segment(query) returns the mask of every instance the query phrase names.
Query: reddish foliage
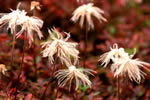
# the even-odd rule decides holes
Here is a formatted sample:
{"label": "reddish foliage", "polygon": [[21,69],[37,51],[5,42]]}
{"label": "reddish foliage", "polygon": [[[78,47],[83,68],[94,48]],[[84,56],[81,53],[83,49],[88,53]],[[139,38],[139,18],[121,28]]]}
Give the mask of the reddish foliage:
{"label": "reddish foliage", "polygon": [[[104,23],[100,23],[94,19],[95,29],[90,31],[88,34],[88,41],[87,52],[86,67],[92,69],[96,71],[95,76],[90,78],[92,82],[92,89],[86,89],[81,87],[77,92],[78,100],[117,100],[117,84],[116,79],[110,71],[110,68],[102,68],[98,62],[99,55],[109,50],[109,47],[116,43],[121,47],[127,48],[129,52],[132,52],[133,48],[137,48],[137,52],[136,56],[142,60],[150,62],[150,25],[150,4],[148,0],[129,0],[93,0],[94,4],[99,7],[105,11],[104,15],[109,22]],[[74,93],[67,90],[67,86],[63,88],[57,86],[57,81],[54,76],[55,74],[51,72],[54,70],[53,65],[49,63],[47,58],[42,58],[41,53],[41,47],[40,45],[41,41],[36,37],[35,46],[33,44],[30,49],[28,45],[27,45],[25,50],[25,54],[23,68],[18,83],[16,83],[17,78],[21,69],[20,66],[22,56],[22,52],[24,36],[23,35],[17,39],[15,43],[16,45],[14,53],[14,62],[12,67],[10,63],[11,59],[12,36],[4,27],[4,30],[1,29],[0,38],[0,62],[6,65],[8,69],[6,75],[0,75],[0,98],[8,98],[8,100],[14,98],[17,89],[17,97],[24,98],[27,100],[38,100],[41,96],[43,92],[46,88],[48,84],[48,80],[53,76],[53,80],[50,84],[45,95],[45,100],[53,100],[57,94],[58,100],[72,100]],[[80,60],[81,66],[83,62],[83,56],[85,47],[84,43],[84,39],[85,31],[80,28],[79,25],[72,22],[70,20],[72,13],[81,3],[77,4],[75,0],[39,0],[41,4],[41,11],[36,11],[36,16],[37,16],[44,20],[44,25],[42,31],[45,37],[43,40],[46,40],[48,37],[47,28],[50,28],[54,26],[59,30],[69,32],[71,33],[71,39],[68,41],[75,41],[79,43],[79,48],[81,57]],[[122,99],[126,98],[126,100],[136,99],[137,100],[149,100],[150,96],[150,74],[144,70],[147,74],[147,75],[140,85],[130,81],[126,77],[120,78],[120,96]],[[2,0],[0,0],[1,7],[0,8],[1,13],[10,12],[9,8],[15,8],[16,1],[8,0],[5,2]],[[22,7],[28,8],[31,0],[22,1]],[[56,69],[63,67],[65,67],[60,64],[56,65]],[[36,65],[34,62],[34,55],[36,59]],[[146,67],[150,69],[150,65]]]}

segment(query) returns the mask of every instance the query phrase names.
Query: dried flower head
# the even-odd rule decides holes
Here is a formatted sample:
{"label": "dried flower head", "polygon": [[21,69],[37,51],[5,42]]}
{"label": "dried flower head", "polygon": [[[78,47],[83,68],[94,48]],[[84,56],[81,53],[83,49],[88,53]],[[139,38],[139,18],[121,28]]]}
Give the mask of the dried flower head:
{"label": "dried flower head", "polygon": [[141,70],[140,71],[140,67],[142,67],[148,70],[145,66],[146,64],[146,66],[150,66],[150,64],[139,60],[140,59],[132,59],[129,57],[127,58],[123,58],[122,60],[122,58],[115,61],[113,65],[112,63],[111,69],[113,73],[114,71],[114,76],[128,76],[131,81],[133,81],[133,80],[138,83],[140,83],[142,78],[143,78],[145,77],[143,76],[147,74],[145,73]]}
{"label": "dried flower head", "polygon": [[71,89],[71,85],[74,79],[76,81],[74,81],[76,86],[75,90],[77,90],[79,86],[79,85],[83,84],[83,86],[87,86],[86,85],[90,87],[91,89],[91,84],[92,84],[87,75],[85,74],[89,74],[94,75],[92,74],[93,70],[89,69],[77,68],[75,66],[71,65],[71,66],[67,68],[69,69],[64,69],[56,71],[56,76],[58,80],[58,85],[61,87],[63,87],[68,84],[69,86],[69,90]]}
{"label": "dried flower head", "polygon": [[40,6],[40,2],[36,1],[32,1],[31,4],[30,9],[33,10],[36,8],[36,9],[41,10]]}
{"label": "dried flower head", "polygon": [[136,50],[133,51],[135,52],[131,55],[129,55],[129,54],[125,52],[124,48],[118,48],[118,45],[116,44],[114,44],[113,47],[110,52],[105,53],[101,56],[100,57],[100,61],[102,61],[102,66],[104,63],[104,67],[106,67],[110,61],[111,59],[113,62],[113,64],[111,66],[111,70],[114,74],[114,76],[128,76],[130,80],[134,80],[135,82],[140,83],[142,78],[144,78],[145,73],[139,69],[141,68],[139,67],[142,67],[146,69],[145,65],[148,66],[150,66],[150,64],[139,60],[140,59],[132,59],[135,54],[136,54]]}
{"label": "dried flower head", "polygon": [[5,73],[7,70],[5,65],[4,64],[0,64],[0,71],[2,74],[6,74]]}
{"label": "dried flower head", "polygon": [[116,44],[115,43],[111,49],[110,47],[110,51],[105,53],[99,57],[101,58],[98,60],[102,62],[102,64],[100,64],[105,66],[103,67],[106,67],[110,61],[111,59],[113,62],[114,58],[117,59],[121,58],[128,57],[128,55],[124,50],[124,48],[118,48],[118,45]]}
{"label": "dried flower head", "polygon": [[18,4],[18,6],[16,10],[13,10],[11,9],[12,12],[7,14],[3,13],[0,14],[1,15],[3,16],[0,18],[0,27],[4,26],[4,25],[8,24],[8,29],[12,29],[11,30],[12,35],[13,33],[14,32],[17,25],[19,25],[18,22],[20,19],[21,21],[23,17],[24,18],[26,15],[28,13],[23,10],[20,10],[18,9],[20,4]]}
{"label": "dried flower head", "polygon": [[73,13],[73,17],[71,19],[72,21],[77,22],[79,19],[79,21],[81,28],[82,28],[85,22],[86,19],[86,23],[88,26],[88,30],[95,28],[94,27],[93,20],[92,21],[92,16],[96,17],[100,22],[103,21],[108,21],[101,15],[105,12],[104,11],[97,7],[92,6],[95,4],[91,3],[87,3],[89,4],[85,4],[77,8]]}
{"label": "dried flower head", "polygon": [[27,35],[29,39],[29,42],[30,46],[33,41],[33,35],[35,31],[38,35],[40,39],[43,37],[43,36],[40,30],[41,29],[43,25],[43,21],[42,20],[38,18],[33,16],[34,17],[25,16],[21,18],[23,19],[21,20],[20,21],[19,19],[18,24],[21,25],[21,30],[16,34],[17,38],[25,31],[27,32]]}
{"label": "dried flower head", "polygon": [[79,51],[76,48],[78,44],[73,42],[68,42],[66,41],[70,38],[70,34],[69,33],[65,33],[67,34],[67,37],[65,38],[63,38],[62,34],[59,32],[54,28],[55,29],[50,30],[52,31],[49,30],[50,38],[50,40],[46,42],[42,43],[42,48],[46,48],[41,52],[43,53],[43,57],[48,57],[50,62],[52,63],[54,62],[54,58],[53,58],[55,54],[58,56],[62,63],[65,62],[65,63],[70,62],[71,62],[71,58],[73,58],[74,62],[77,62],[78,58],[79,58],[78,53],[79,55]]}

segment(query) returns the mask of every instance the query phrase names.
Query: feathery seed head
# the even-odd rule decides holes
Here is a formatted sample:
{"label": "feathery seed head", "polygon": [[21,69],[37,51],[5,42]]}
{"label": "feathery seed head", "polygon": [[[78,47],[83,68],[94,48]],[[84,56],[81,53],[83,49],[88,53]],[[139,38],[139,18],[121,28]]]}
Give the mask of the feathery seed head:
{"label": "feathery seed head", "polygon": [[112,71],[114,74],[114,76],[118,77],[119,76],[128,76],[131,81],[136,81],[134,82],[140,83],[142,78],[144,78],[144,74],[145,75],[147,74],[145,73],[141,70],[140,71],[140,67],[142,67],[146,69],[148,69],[144,66],[147,65],[145,66],[150,66],[150,64],[139,60],[138,59],[134,59],[129,58],[125,59],[120,59],[115,62],[111,67]]}
{"label": "feathery seed head", "polygon": [[21,19],[23,20],[19,20],[18,23],[21,27],[21,30],[16,34],[17,38],[22,34],[23,34],[25,30],[27,33],[26,32],[28,39],[29,37],[29,45],[30,43],[30,46],[33,41],[33,35],[35,31],[38,35],[40,39],[43,37],[42,32],[39,30],[41,29],[43,25],[43,21],[40,19],[34,16],[33,17],[25,16]]}
{"label": "feathery seed head", "polygon": [[54,61],[54,55],[56,54],[58,56],[62,63],[66,63],[65,64],[69,62],[70,64],[72,59],[70,58],[72,57],[74,62],[78,62],[79,55],[79,51],[76,48],[78,44],[73,42],[67,42],[68,38],[69,40],[70,35],[71,34],[67,33],[66,32],[67,36],[66,38],[63,38],[62,34],[59,32],[54,28],[55,29],[50,30],[52,31],[49,30],[50,38],[50,40],[46,42],[42,43],[42,48],[46,48],[41,52],[43,53],[43,57],[48,57],[50,62],[53,63]]}
{"label": "feathery seed head", "polygon": [[11,29],[11,33],[13,34],[15,30],[15,28],[17,25],[21,25],[17,22],[23,19],[21,18],[24,18],[26,15],[28,13],[23,10],[15,9],[17,10],[10,10],[13,12],[6,14],[2,14],[1,12],[2,17],[0,19],[0,27],[4,26],[4,25],[8,24],[8,29]]}
{"label": "feathery seed head", "polygon": [[129,55],[125,52],[124,48],[118,48],[118,45],[116,44],[114,44],[112,48],[110,46],[110,51],[105,53],[99,57],[101,58],[98,60],[102,62],[102,64],[100,64],[105,66],[103,67],[106,67],[110,61],[110,60],[114,61],[115,60],[123,57],[127,57]]}
{"label": "feathery seed head", "polygon": [[73,17],[70,19],[74,22],[77,22],[79,19],[79,22],[82,29],[84,24],[85,23],[85,21],[88,26],[88,30],[93,29],[94,29],[94,24],[92,19],[92,15],[93,16],[99,20],[100,22],[103,21],[108,21],[101,15],[105,12],[104,11],[97,7],[96,6],[95,8],[93,3],[87,3],[89,4],[85,4],[77,8],[73,13]]}
{"label": "feathery seed head", "polygon": [[112,50],[108,52],[107,52],[100,56],[100,61],[102,61],[102,66],[104,63],[104,67],[106,67],[110,61],[111,59],[113,62],[113,64],[111,66],[111,71],[115,74],[113,75],[117,77],[120,76],[128,76],[130,80],[134,80],[135,82],[140,83],[142,78],[144,78],[145,73],[141,70],[140,71],[140,67],[142,67],[148,70],[145,66],[146,64],[146,66],[150,66],[150,64],[139,60],[140,59],[132,59],[136,52],[135,48],[134,51],[135,52],[131,55],[129,55],[129,54],[125,52],[124,48],[118,48],[118,46],[119,45],[115,44],[114,43],[113,48],[109,48]]}
{"label": "feathery seed head", "polygon": [[77,90],[79,86],[79,85],[83,84],[83,86],[87,86],[86,85],[90,87],[91,87],[91,83],[92,84],[87,75],[85,74],[89,74],[93,75],[92,72],[95,72],[93,70],[80,68],[76,68],[75,66],[71,65],[71,66],[67,68],[69,69],[65,69],[59,70],[56,72],[56,76],[58,80],[58,85],[62,87],[63,87],[68,84],[69,86],[69,90],[71,89],[71,85],[74,79],[75,81],[74,80],[76,87],[75,89]]}

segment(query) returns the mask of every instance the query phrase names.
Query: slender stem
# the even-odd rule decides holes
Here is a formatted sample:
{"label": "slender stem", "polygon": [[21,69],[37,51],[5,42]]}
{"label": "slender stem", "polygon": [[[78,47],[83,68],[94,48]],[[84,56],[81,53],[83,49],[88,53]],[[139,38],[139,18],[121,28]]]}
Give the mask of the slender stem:
{"label": "slender stem", "polygon": [[56,68],[57,58],[58,58],[57,56],[54,62],[53,67],[54,67],[52,71],[51,76],[48,82],[47,86],[44,91],[41,97],[41,100],[45,100],[45,95],[48,88],[53,78],[53,75]]}
{"label": "slender stem", "polygon": [[[127,75],[126,77],[125,75],[124,82],[125,80],[125,85],[124,90],[127,91],[130,89],[130,85],[128,79]],[[129,96],[128,95],[128,94],[124,94],[123,97]]]}
{"label": "slender stem", "polygon": [[12,40],[12,44],[11,57],[11,67],[13,65],[14,53],[15,44],[16,36],[16,25],[15,27]]}
{"label": "slender stem", "polygon": [[57,99],[58,95],[59,87],[59,85],[56,90],[56,94],[55,98]]}
{"label": "slender stem", "polygon": [[51,77],[48,82],[47,86],[42,95],[41,100],[44,100],[46,92],[51,82],[51,78],[52,79]]}
{"label": "slender stem", "polygon": [[86,64],[87,52],[87,46],[88,42],[87,44],[88,40],[88,27],[86,23],[85,32],[85,36],[84,43],[85,45],[84,50],[84,54],[83,65],[85,68]]}
{"label": "slender stem", "polygon": [[[57,99],[59,90],[59,86],[57,86],[56,90],[56,94],[55,99]],[[60,66],[62,66],[62,63],[60,63]],[[54,69],[57,70],[57,67]]]}
{"label": "slender stem", "polygon": [[73,95],[73,100],[77,100],[77,93],[75,91]]}
{"label": "slender stem", "polygon": [[[16,24],[15,27],[12,40],[12,44],[11,57],[11,68],[13,66],[14,54],[15,45],[16,37]],[[16,94],[15,97],[16,99]]]}
{"label": "slender stem", "polygon": [[120,100],[120,86],[119,77],[117,77],[117,94],[118,100]]}
{"label": "slender stem", "polygon": [[24,57],[25,50],[27,37],[27,32],[25,32],[25,37],[23,45],[23,53],[21,62],[20,67],[21,69],[17,78],[16,88],[15,99],[16,100],[17,100],[17,89],[19,88],[17,88],[19,81],[22,70],[23,69]]}
{"label": "slender stem", "polygon": [[72,81],[70,94],[72,94],[72,98],[73,100],[77,100],[77,94],[76,90],[74,86],[75,86],[75,83],[73,82]]}
{"label": "slender stem", "polygon": [[[34,33],[33,38],[34,38],[33,43],[33,50],[34,54],[33,52],[33,56],[33,61],[35,69],[35,77],[37,80],[37,68],[36,64],[36,51],[34,51],[35,48],[36,46],[36,35]],[[34,17],[35,15],[36,9],[33,9],[31,12]]]}
{"label": "slender stem", "polygon": [[34,67],[35,67],[35,78],[37,78],[37,66],[36,66],[36,51],[34,51],[34,50],[36,46],[35,39],[36,39],[36,37],[34,33],[34,41],[33,41],[33,52],[35,52],[35,53],[33,53]]}

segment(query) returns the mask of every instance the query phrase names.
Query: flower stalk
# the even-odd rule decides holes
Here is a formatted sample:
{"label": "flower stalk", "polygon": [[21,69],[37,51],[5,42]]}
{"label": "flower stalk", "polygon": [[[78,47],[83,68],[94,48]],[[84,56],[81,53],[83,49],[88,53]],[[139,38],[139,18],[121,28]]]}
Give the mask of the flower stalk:
{"label": "flower stalk", "polygon": [[[36,53],[33,53],[33,65],[35,68],[35,79],[37,79],[37,72],[36,59]],[[32,15],[33,16],[35,16],[35,14],[36,8],[35,10],[36,4],[35,6],[36,2],[34,1],[31,2],[31,7],[30,7]],[[33,34],[33,49],[32,47],[33,52],[37,52],[35,51],[36,43],[36,36],[37,35]]]}
{"label": "flower stalk", "polygon": [[[89,30],[94,29],[94,23],[92,19],[92,17],[96,17],[94,18],[98,19],[99,22],[106,21],[104,22],[108,21],[101,15],[104,14],[104,11],[101,9],[97,7],[95,7],[93,3],[87,3],[89,4],[84,4],[78,7],[72,14],[73,15],[71,19],[72,21],[76,23],[78,20],[79,22],[79,24],[81,28],[84,28],[85,26],[85,33],[84,46],[85,44],[84,50],[83,65],[85,67],[86,58],[87,52],[88,32]],[[77,0],[78,2],[80,1],[78,0]],[[85,3],[85,0],[84,1]]]}
{"label": "flower stalk", "polygon": [[[53,75],[55,71],[58,58],[57,56],[56,58],[53,65],[54,68],[52,69],[51,76],[48,82],[47,86],[44,91],[41,97],[41,100],[45,99],[45,95],[49,86],[53,79]],[[57,87],[57,89],[58,89],[58,88]],[[56,98],[57,98],[57,97],[56,96]]]}
{"label": "flower stalk", "polygon": [[86,21],[85,34],[84,45],[85,45],[84,49],[84,53],[83,66],[84,68],[86,65],[86,60],[87,56],[88,52],[87,54],[88,44],[88,25]]}
{"label": "flower stalk", "polygon": [[17,87],[19,82],[21,73],[23,69],[24,57],[25,50],[27,38],[27,31],[25,31],[24,35],[25,39],[24,37],[23,47],[23,51],[22,58],[21,62],[20,67],[21,68],[19,74],[17,78],[17,81],[16,84],[17,82],[16,87],[15,100],[17,100],[17,93],[18,87]]}
{"label": "flower stalk", "polygon": [[15,46],[16,36],[16,25],[15,27],[12,40],[12,44],[11,57],[11,67],[13,65],[14,53]]}
{"label": "flower stalk", "polygon": [[120,84],[119,77],[117,77],[117,94],[118,100],[120,100]]}
{"label": "flower stalk", "polygon": [[120,93],[119,88],[120,90],[119,76],[124,76],[128,77],[131,81],[134,81],[139,84],[140,83],[143,78],[144,80],[144,75],[146,75],[146,73],[145,73],[140,69],[141,67],[145,69],[150,70],[145,66],[150,66],[150,64],[146,62],[140,61],[138,58],[134,59],[133,58],[136,53],[136,52],[135,48],[133,54],[129,55],[125,50],[124,48],[118,48],[118,45],[116,44],[114,44],[113,47],[111,47],[109,52],[107,52],[100,56],[99,62],[100,61],[101,61],[103,66],[106,67],[109,63],[111,61],[114,63],[111,66],[111,70],[114,74],[114,77],[117,77],[117,81],[118,93],[118,99],[120,99]]}

